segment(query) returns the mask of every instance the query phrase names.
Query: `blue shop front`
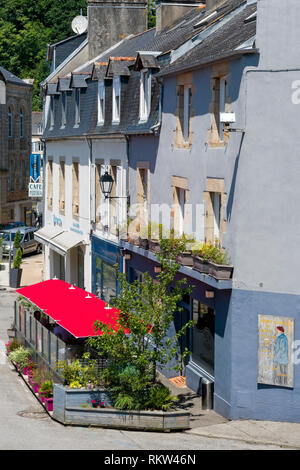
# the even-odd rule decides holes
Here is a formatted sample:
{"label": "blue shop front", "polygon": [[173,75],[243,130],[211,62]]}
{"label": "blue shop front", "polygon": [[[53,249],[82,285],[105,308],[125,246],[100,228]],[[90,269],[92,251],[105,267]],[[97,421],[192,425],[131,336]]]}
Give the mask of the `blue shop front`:
{"label": "blue shop front", "polygon": [[101,238],[94,235],[92,237],[92,293],[93,293],[103,300],[109,303],[111,299],[115,297],[119,292],[118,272],[120,271],[122,264],[122,258],[120,252],[120,248],[118,244],[106,239]]}

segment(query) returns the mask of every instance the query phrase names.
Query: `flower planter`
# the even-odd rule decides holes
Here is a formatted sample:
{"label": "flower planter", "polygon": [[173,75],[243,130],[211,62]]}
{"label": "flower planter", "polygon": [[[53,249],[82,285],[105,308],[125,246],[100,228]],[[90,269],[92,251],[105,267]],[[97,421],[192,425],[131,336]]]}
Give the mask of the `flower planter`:
{"label": "flower planter", "polygon": [[147,250],[149,249],[149,240],[147,238],[143,238],[139,237],[139,244],[140,248]]}
{"label": "flower planter", "polygon": [[193,266],[193,258],[191,252],[187,252],[189,251],[181,253],[180,254],[176,261],[180,264],[184,266]]}
{"label": "flower planter", "polygon": [[53,398],[50,398],[44,397],[44,401],[46,408],[49,411],[47,412],[53,411]]}
{"label": "flower planter", "polygon": [[15,338],[15,330],[14,328],[10,328],[6,330],[8,331],[7,332],[9,339],[10,340],[14,338]]}
{"label": "flower planter", "polygon": [[15,288],[19,288],[21,283],[22,269],[18,268],[18,269],[11,268],[10,273],[9,283],[10,287]]}
{"label": "flower planter", "polygon": [[44,404],[45,403],[45,399],[44,395],[40,392],[38,392],[39,397],[40,401]]}
{"label": "flower planter", "polygon": [[231,278],[232,276],[233,270],[233,266],[229,265],[221,265],[214,263],[211,261],[208,262],[209,266],[209,274],[213,277],[218,280],[227,280]]}
{"label": "flower planter", "polygon": [[208,274],[209,274],[209,265],[207,261],[202,259],[202,258],[197,256],[193,256],[193,269],[201,273]]}

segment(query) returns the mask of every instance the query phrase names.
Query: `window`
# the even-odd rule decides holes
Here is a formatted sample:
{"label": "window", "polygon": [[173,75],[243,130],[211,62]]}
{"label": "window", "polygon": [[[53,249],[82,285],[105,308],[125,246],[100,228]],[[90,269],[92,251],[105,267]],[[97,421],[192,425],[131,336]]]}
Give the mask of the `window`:
{"label": "window", "polygon": [[140,221],[141,227],[148,225],[149,213],[150,194],[149,175],[150,170],[148,162],[137,162],[137,201]]}
{"label": "window", "polygon": [[112,119],[113,123],[119,123],[120,121],[120,77],[114,77],[113,82],[113,110]]}
{"label": "window", "polygon": [[186,226],[186,205],[188,198],[188,182],[186,178],[181,177],[173,176],[173,183],[172,187],[173,193],[172,219],[173,228],[175,232],[175,236],[181,236],[185,232]]}
{"label": "window", "polygon": [[24,113],[22,109],[20,109],[20,137],[23,138],[24,138]]}
{"label": "window", "polygon": [[73,162],[72,169],[72,209],[73,217],[78,217],[79,215],[79,163],[77,162]]}
{"label": "window", "polygon": [[25,169],[25,164],[24,160],[21,160],[20,163],[21,168],[20,169],[20,188],[21,190],[25,189],[25,174],[24,167]]}
{"label": "window", "polygon": [[193,319],[195,324],[192,330],[192,360],[207,372],[212,375],[214,375],[214,347],[215,325],[215,313],[213,308],[201,303],[197,300],[193,300],[192,306],[193,308]]}
{"label": "window", "polygon": [[188,84],[182,84],[177,87],[177,108],[176,112],[177,116],[177,123],[175,137],[176,135],[176,146],[182,148],[189,148],[192,142],[191,122],[192,114],[192,85]]}
{"label": "window", "polygon": [[60,161],[59,172],[59,211],[62,213],[64,213],[65,209],[65,163],[64,161]]}
{"label": "window", "polygon": [[140,82],[140,120],[144,121],[147,120],[150,112],[151,88],[151,74],[147,70],[145,71],[141,71]]}
{"label": "window", "polygon": [[12,160],[10,160],[9,167],[9,191],[13,191],[14,189],[14,185],[13,170],[13,166],[14,164]]}
{"label": "window", "polygon": [[210,145],[224,145],[225,141],[224,128],[224,123],[221,122],[220,117],[220,113],[226,112],[226,107],[228,91],[228,87],[227,80],[226,76],[221,76],[213,78],[212,91],[212,101],[211,106],[212,112],[211,117],[212,121],[210,135]]}
{"label": "window", "polygon": [[80,100],[81,92],[80,88],[76,88],[75,91],[75,125],[78,126],[80,122]]}
{"label": "window", "polygon": [[9,107],[8,110],[8,137],[11,138],[13,137],[13,116],[11,107]]}
{"label": "window", "polygon": [[102,125],[104,123],[105,119],[105,90],[104,81],[99,81],[98,84],[98,125]]}
{"label": "window", "polygon": [[48,161],[47,175],[48,191],[48,208],[51,209],[52,209],[53,205],[53,163],[51,159],[50,161]]}
{"label": "window", "polygon": [[61,101],[62,107],[61,112],[62,110],[61,121],[61,127],[65,127],[66,123],[67,109],[67,94],[66,92],[62,92],[61,97]]}
{"label": "window", "polygon": [[205,208],[205,241],[212,243],[218,242],[219,244],[222,240],[222,235],[225,230],[225,224],[226,222],[222,220],[222,215],[223,211],[222,208],[225,204],[226,196],[224,193],[224,180],[215,178],[208,178],[206,183],[207,191],[204,192]]}

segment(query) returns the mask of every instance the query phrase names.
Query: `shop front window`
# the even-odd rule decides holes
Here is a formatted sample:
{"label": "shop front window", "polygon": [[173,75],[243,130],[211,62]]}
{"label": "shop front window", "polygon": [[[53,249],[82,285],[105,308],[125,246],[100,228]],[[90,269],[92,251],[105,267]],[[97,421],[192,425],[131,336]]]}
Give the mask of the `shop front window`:
{"label": "shop front window", "polygon": [[112,265],[102,260],[100,257],[96,256],[96,264],[95,268],[96,268],[95,272],[96,276],[96,295],[103,300],[107,302],[110,302],[112,298],[116,297],[117,273],[116,268]]}
{"label": "shop front window", "polygon": [[215,314],[214,309],[202,303],[197,300],[193,300],[192,306],[193,308],[193,319],[195,323],[192,334],[192,360],[204,370],[211,375],[214,375],[214,345],[215,323]]}

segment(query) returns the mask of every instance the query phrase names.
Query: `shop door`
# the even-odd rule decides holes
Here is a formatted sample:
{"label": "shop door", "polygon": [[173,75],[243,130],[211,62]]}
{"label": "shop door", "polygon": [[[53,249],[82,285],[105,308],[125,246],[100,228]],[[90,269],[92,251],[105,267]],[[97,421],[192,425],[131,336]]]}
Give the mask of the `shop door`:
{"label": "shop door", "polygon": [[[190,319],[190,311],[188,306],[182,306],[182,311],[176,313],[174,317],[174,323],[176,332],[180,331],[184,326]],[[188,328],[181,337],[179,342],[179,346],[180,358],[182,358],[183,354],[186,349],[190,350],[190,332]],[[185,367],[189,361],[188,355],[186,358],[181,360],[181,364],[182,368],[181,375],[185,375]]]}

